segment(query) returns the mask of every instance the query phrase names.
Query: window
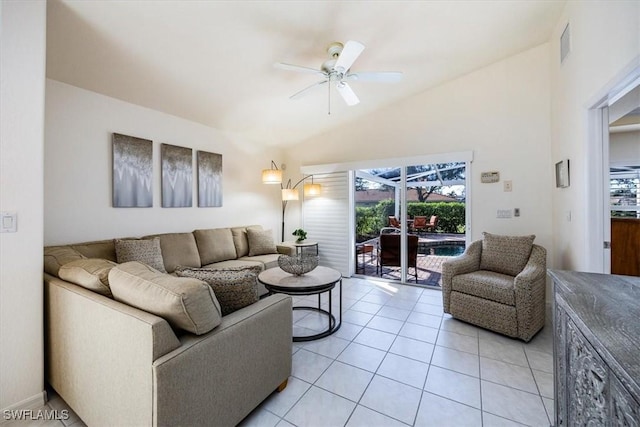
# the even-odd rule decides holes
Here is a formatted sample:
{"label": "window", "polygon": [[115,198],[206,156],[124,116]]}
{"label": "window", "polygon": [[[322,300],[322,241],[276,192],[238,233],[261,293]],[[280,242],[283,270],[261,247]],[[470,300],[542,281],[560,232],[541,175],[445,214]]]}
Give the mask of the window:
{"label": "window", "polygon": [[640,167],[636,166],[634,167],[621,167],[611,168],[610,177],[610,205],[612,217],[623,217],[640,218]]}

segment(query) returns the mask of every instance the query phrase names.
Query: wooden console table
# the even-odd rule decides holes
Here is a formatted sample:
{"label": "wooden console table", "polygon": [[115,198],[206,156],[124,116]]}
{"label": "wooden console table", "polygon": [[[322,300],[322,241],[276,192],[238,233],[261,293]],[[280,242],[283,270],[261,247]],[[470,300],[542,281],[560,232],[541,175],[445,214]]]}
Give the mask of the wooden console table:
{"label": "wooden console table", "polygon": [[556,426],[596,425],[601,426],[640,426],[640,278],[622,276],[550,270],[549,274],[554,282],[554,372],[555,384]]}

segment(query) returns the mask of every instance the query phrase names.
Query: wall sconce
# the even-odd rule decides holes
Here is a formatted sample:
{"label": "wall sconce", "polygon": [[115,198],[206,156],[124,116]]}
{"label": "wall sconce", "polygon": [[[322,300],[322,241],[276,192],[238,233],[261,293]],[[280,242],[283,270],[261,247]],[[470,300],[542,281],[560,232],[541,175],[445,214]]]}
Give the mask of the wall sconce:
{"label": "wall sconce", "polygon": [[282,184],[282,171],[278,169],[277,165],[271,160],[271,169],[266,169],[262,171],[262,182],[265,184]]}
{"label": "wall sconce", "polygon": [[266,169],[262,171],[262,181],[266,184],[281,184],[282,210],[282,241],[284,241],[284,221],[287,203],[289,201],[299,200],[299,193],[297,189],[298,185],[310,177],[312,181],[310,184],[304,184],[303,191],[305,196],[315,196],[320,194],[322,185],[313,183],[313,175],[306,176],[301,179],[292,186],[290,178],[285,186],[282,185],[282,171],[278,169],[274,161],[271,161],[271,169]]}

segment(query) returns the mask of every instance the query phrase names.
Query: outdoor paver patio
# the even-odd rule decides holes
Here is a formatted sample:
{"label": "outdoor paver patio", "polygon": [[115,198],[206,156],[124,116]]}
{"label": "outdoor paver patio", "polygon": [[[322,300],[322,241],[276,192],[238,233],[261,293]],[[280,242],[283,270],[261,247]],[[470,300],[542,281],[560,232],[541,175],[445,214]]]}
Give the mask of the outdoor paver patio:
{"label": "outdoor paver patio", "polygon": [[[363,243],[373,246],[373,252],[357,255],[356,264],[356,274],[367,276],[393,280],[400,280],[401,276],[399,267],[385,267],[380,270],[376,271],[377,261],[377,238]],[[417,259],[417,274],[418,272],[417,284],[431,286],[441,287],[441,279],[442,263],[452,257],[446,256],[429,255],[424,253],[419,253]],[[433,233],[419,235],[419,252],[424,251],[420,249],[426,245],[464,242],[466,236],[457,234]],[[408,273],[408,283],[415,283],[412,266]]]}

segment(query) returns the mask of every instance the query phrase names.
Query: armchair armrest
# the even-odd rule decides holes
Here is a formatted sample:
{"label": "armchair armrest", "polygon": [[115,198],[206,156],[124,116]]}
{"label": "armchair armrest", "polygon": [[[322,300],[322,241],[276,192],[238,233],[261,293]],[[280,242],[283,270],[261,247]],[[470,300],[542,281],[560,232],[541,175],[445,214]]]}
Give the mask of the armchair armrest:
{"label": "armchair armrest", "polygon": [[526,283],[533,283],[541,279],[545,279],[546,275],[546,250],[538,246],[534,246],[529,260],[522,271],[515,277],[515,286],[525,286]]}
{"label": "armchair armrest", "polygon": [[523,340],[529,341],[538,330],[544,326],[546,309],[545,304],[546,280],[546,250],[542,247],[534,244],[532,250],[529,260],[522,271],[515,277],[514,282],[517,317],[519,334]]}
{"label": "armchair armrest", "polygon": [[443,303],[444,311],[449,314],[450,291],[451,293],[452,281],[454,276],[468,273],[479,270],[482,248],[482,241],[479,240],[471,243],[465,251],[463,255],[444,262],[442,266],[442,283]]}

